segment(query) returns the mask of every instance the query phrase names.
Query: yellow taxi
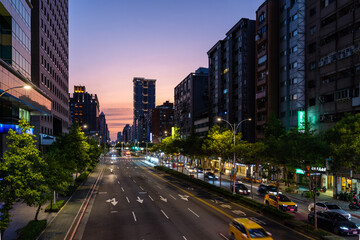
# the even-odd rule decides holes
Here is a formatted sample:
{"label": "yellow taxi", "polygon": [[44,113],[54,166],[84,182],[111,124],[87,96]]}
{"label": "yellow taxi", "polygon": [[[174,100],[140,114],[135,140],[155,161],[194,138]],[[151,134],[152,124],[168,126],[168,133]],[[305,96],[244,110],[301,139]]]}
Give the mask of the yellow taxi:
{"label": "yellow taxi", "polygon": [[279,209],[284,211],[297,212],[297,204],[293,202],[286,196],[282,194],[279,194],[278,196],[268,193],[264,198],[264,203],[267,205],[274,206],[272,207],[277,207],[277,197],[278,199],[279,205]]}
{"label": "yellow taxi", "polygon": [[268,232],[262,227],[257,223],[249,219],[245,218],[235,218],[230,225],[229,230],[230,236],[231,234],[231,239],[240,240],[260,239],[263,240],[273,240],[270,233]]}

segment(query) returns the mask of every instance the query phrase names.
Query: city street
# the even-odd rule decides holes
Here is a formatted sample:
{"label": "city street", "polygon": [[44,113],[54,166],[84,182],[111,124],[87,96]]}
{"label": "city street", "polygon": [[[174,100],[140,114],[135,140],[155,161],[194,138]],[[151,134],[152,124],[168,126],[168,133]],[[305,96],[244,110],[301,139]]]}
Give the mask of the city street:
{"label": "city street", "polygon": [[159,173],[136,158],[122,158],[113,156],[106,158],[104,172],[89,204],[87,210],[78,227],[74,239],[202,239],[228,239],[228,228],[232,218],[237,217],[247,217],[259,223],[268,231],[273,234],[274,239],[289,239],[290,234],[294,240],[307,238],[297,233],[292,230],[269,219],[231,202],[210,194],[204,190],[179,181],[165,174]]}

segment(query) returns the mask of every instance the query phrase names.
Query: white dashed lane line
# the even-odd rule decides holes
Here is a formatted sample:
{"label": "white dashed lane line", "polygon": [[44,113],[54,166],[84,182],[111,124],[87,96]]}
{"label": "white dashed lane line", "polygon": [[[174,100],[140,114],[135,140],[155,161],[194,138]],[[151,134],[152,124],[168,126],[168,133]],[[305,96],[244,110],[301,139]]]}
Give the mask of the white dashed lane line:
{"label": "white dashed lane line", "polygon": [[197,214],[189,208],[187,209],[196,216],[199,217],[199,215]]}
{"label": "white dashed lane line", "polygon": [[161,211],[166,218],[169,219],[169,218],[163,210],[161,210]]}

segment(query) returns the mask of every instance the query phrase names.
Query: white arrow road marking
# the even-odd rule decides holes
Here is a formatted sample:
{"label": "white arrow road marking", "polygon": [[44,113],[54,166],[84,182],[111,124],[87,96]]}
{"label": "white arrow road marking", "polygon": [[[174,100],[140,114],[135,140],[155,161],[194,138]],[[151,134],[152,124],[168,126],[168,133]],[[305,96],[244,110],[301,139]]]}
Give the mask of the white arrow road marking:
{"label": "white arrow road marking", "polygon": [[134,219],[135,223],[137,220],[134,212],[132,210],[132,212]]}
{"label": "white arrow road marking", "polygon": [[246,215],[243,211],[239,210],[232,210],[233,213],[237,215],[241,215],[240,214],[244,216],[246,216]]}
{"label": "white arrow road marking", "polygon": [[187,195],[182,195],[178,194],[182,200],[188,201],[189,196]]}
{"label": "white arrow road marking", "polygon": [[115,201],[115,198],[111,199],[106,200],[106,202],[110,202]]}
{"label": "white arrow road marking", "polygon": [[[112,203],[114,207],[118,202],[119,201],[117,201],[112,201],[111,203]],[[113,199],[115,200],[115,198]]]}
{"label": "white arrow road marking", "polygon": [[149,198],[153,201],[154,201],[152,197],[149,195]]}
{"label": "white arrow road marking", "polygon": [[165,201],[163,202],[167,202],[167,199],[162,197],[160,194],[160,200]]}
{"label": "white arrow road marking", "polygon": [[266,225],[266,223],[254,217],[249,217],[249,219],[261,225],[262,223],[262,225]]}
{"label": "white arrow road marking", "polygon": [[189,208],[187,209],[195,215],[195,216],[199,217],[199,215],[197,214]]}
{"label": "white arrow road marking", "polygon": [[127,196],[126,198],[128,202],[129,204],[130,202]]}
{"label": "white arrow road marking", "polygon": [[124,193],[124,190],[122,186],[121,188]]}
{"label": "white arrow road marking", "polygon": [[231,209],[231,206],[226,204],[222,204],[221,207]]}
{"label": "white arrow road marking", "polygon": [[176,198],[170,194],[169,194],[175,201],[176,199]]}
{"label": "white arrow road marking", "polygon": [[139,196],[138,196],[136,201],[137,201],[142,204],[144,200],[142,198],[141,200]]}
{"label": "white arrow road marking", "polygon": [[169,218],[162,209],[161,211],[168,220]]}

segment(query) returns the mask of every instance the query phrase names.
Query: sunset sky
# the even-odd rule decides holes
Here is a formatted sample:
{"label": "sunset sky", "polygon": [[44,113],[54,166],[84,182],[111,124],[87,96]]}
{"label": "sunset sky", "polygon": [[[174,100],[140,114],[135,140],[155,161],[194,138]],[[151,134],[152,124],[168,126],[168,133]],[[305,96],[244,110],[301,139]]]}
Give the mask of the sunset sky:
{"label": "sunset sky", "polygon": [[184,79],[189,73],[193,72],[199,67],[208,67],[207,51],[218,41],[224,38],[227,31],[243,17],[246,18],[255,19],[255,11],[264,0],[101,0],[69,0],[69,39],[70,77],[69,92],[73,93],[73,85],[85,85],[88,93],[97,93],[99,99],[101,111],[105,113],[111,136],[111,140],[116,140],[117,131],[122,131],[125,124],[132,124],[133,112],[133,77],[143,77],[157,80],[156,85],[156,106],[167,100],[174,101],[174,87]]}

